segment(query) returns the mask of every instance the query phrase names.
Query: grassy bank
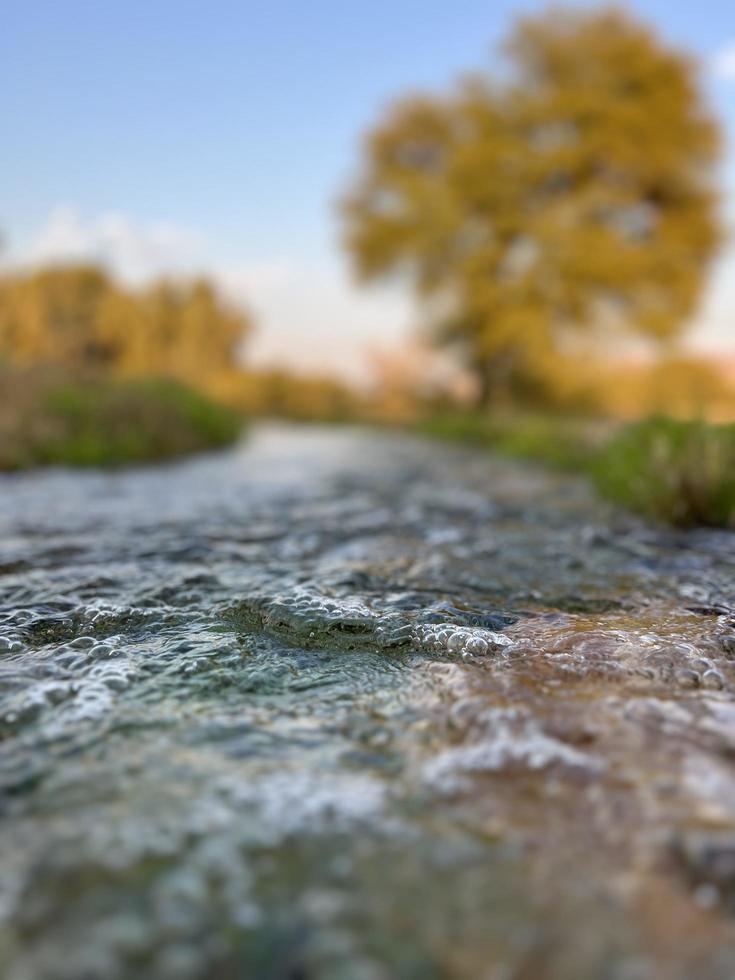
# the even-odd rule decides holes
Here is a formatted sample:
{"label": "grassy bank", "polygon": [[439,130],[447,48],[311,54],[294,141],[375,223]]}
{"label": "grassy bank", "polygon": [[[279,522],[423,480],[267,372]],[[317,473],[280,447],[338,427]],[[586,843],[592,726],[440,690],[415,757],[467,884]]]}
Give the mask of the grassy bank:
{"label": "grassy bank", "polygon": [[[514,457],[535,460],[559,470],[586,474],[601,495],[648,518],[679,526],[735,527],[735,426],[657,418],[624,426],[612,422],[554,415],[455,413],[442,412],[417,424],[418,431],[433,438],[485,448]],[[157,380],[103,381],[87,376],[73,378],[50,370],[0,370],[0,470],[16,470],[40,465],[111,466],[157,461],[228,445],[236,439],[243,425],[242,416],[177,382]]]}
{"label": "grassy bank", "polygon": [[6,370],[0,372],[0,470],[12,470],[48,464],[84,466],[112,466],[161,460],[227,445],[235,440],[242,426],[240,417],[187,387],[171,381],[103,381],[87,378],[73,380],[52,372]]}
{"label": "grassy bank", "polygon": [[446,414],[430,418],[418,424],[418,430],[427,435],[449,441],[484,447],[513,457],[538,460],[557,469],[573,472],[585,469],[590,465],[609,429],[609,425],[565,417],[524,414],[471,414]]}
{"label": "grassy bank", "polygon": [[698,421],[681,421],[665,418],[655,418],[625,428],[592,460],[591,473],[595,486],[604,496],[648,517],[677,526],[735,527],[735,425],[716,425]]}
{"label": "grassy bank", "polygon": [[648,518],[681,527],[701,526],[735,527],[735,425],[721,425],[659,417],[623,426],[608,423],[551,416],[465,414],[437,416],[419,424],[419,432],[441,439],[483,447],[518,458],[534,459],[558,469],[586,474],[602,496]]}

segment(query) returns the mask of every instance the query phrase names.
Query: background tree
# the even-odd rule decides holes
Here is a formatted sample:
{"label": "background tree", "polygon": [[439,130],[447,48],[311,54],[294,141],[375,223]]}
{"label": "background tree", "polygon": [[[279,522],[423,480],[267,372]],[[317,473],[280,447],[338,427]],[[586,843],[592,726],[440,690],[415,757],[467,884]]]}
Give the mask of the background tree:
{"label": "background tree", "polygon": [[114,357],[114,353],[99,332],[100,313],[106,298],[114,287],[104,272],[94,267],[79,266],[72,268],[46,269],[27,275],[6,277],[0,285],[0,350],[6,359],[24,362],[50,361],[101,366]]}
{"label": "background tree", "polygon": [[0,282],[0,359],[19,364],[52,364],[68,369],[123,376],[169,376],[207,389],[223,374],[236,367],[239,349],[252,328],[248,315],[225,304],[205,278],[187,282],[162,281],[138,291],[123,287],[102,270],[91,266],[67,266],[26,273],[7,274]]}
{"label": "background tree", "polygon": [[551,375],[555,360],[574,349],[580,338],[605,340],[633,333],[659,341],[676,337],[693,310],[719,238],[713,171],[719,148],[718,129],[702,103],[694,63],[661,43],[652,31],[618,10],[584,12],[558,9],[519,22],[504,47],[507,58],[502,74],[469,77],[445,97],[415,97],[395,105],[367,138],[365,169],[343,205],[347,244],[359,276],[366,280],[392,273],[407,275],[431,312],[436,339],[459,346],[478,376],[483,398],[533,393]]}

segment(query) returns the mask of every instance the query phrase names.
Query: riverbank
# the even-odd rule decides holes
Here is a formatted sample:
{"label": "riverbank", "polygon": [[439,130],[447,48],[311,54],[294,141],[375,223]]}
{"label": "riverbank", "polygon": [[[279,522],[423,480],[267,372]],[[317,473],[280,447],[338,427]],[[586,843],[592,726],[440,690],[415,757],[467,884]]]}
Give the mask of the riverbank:
{"label": "riverbank", "polygon": [[228,445],[236,440],[243,426],[243,419],[239,414],[216,403],[187,386],[168,380],[144,380],[126,381],[69,376],[58,372],[35,370],[2,370],[0,379],[0,470],[17,470],[52,464],[76,466],[113,466],[158,461]]}
{"label": "riverbank", "polygon": [[[444,411],[414,422],[412,429],[422,435],[522,459],[537,461],[555,470],[586,475],[600,495],[651,520],[684,527],[693,526],[729,527],[735,525],[735,426],[660,417],[626,425],[609,418],[591,418],[523,412],[467,413]],[[0,470],[17,470],[52,464],[109,467],[139,463],[150,463],[226,446],[236,440],[245,422],[241,414],[180,383],[152,379],[128,381],[67,376],[50,370],[0,371]],[[380,428],[398,423],[377,419],[368,404],[343,407],[342,422],[357,421]],[[322,404],[312,418],[302,418],[307,424],[331,415]]]}
{"label": "riverbank", "polygon": [[432,416],[418,423],[416,428],[419,433],[445,441],[475,446],[516,458],[537,460],[561,471],[578,472],[587,468],[600,449],[609,439],[616,426],[607,420],[598,421],[568,417],[517,412],[507,413],[444,413]]}
{"label": "riverbank", "polygon": [[726,527],[735,526],[735,425],[719,425],[697,420],[686,421],[660,417],[624,424],[610,420],[522,414],[487,415],[477,414],[443,414],[419,423],[416,430],[428,436],[487,449],[516,458],[536,460],[557,470],[586,474],[600,495],[652,520],[683,527],[703,526]]}

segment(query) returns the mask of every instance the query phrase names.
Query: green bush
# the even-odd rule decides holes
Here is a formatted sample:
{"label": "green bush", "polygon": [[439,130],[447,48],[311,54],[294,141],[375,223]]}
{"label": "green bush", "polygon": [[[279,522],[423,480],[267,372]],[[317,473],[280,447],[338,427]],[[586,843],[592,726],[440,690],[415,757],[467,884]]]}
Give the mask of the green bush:
{"label": "green bush", "polygon": [[664,418],[654,418],[626,428],[600,452],[591,470],[596,487],[605,496],[646,516],[678,526],[733,526],[735,522],[735,425],[713,425],[697,421],[687,422]]}
{"label": "green bush", "polygon": [[196,391],[173,381],[150,380],[130,381],[70,380],[33,371],[0,375],[4,401],[0,417],[0,469],[17,469],[35,465],[56,464],[87,466],[108,466],[160,460],[226,445],[236,440],[243,423],[237,414],[213,402]]}

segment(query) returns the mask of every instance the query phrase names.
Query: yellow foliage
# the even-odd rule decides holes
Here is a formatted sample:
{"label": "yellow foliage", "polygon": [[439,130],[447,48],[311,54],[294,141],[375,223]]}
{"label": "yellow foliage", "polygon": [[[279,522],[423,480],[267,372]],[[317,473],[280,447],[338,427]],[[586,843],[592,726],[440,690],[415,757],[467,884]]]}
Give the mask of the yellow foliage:
{"label": "yellow foliage", "polygon": [[19,364],[45,363],[76,371],[87,370],[121,376],[169,376],[207,389],[218,374],[234,369],[238,349],[252,328],[248,316],[227,306],[204,278],[185,283],[162,281],[138,291],[125,288],[96,266],[55,267],[28,274],[9,275],[0,280],[0,359]]}
{"label": "yellow foliage", "polygon": [[632,418],[657,414],[663,414],[682,419],[704,419],[723,422],[735,421],[735,386],[714,361],[699,357],[677,355],[664,358],[654,364],[637,366],[625,364],[599,371],[597,388],[601,401],[608,412],[619,417]]}
{"label": "yellow foliage", "polygon": [[368,136],[364,171],[343,204],[347,245],[359,276],[365,279],[395,273],[407,275],[432,312],[434,334],[440,341],[458,346],[479,375],[486,394],[502,395],[547,378],[558,354],[582,335],[636,332],[659,341],[676,336],[694,308],[708,266],[720,238],[712,176],[719,149],[718,129],[701,101],[694,64],[685,56],[664,46],[650,30],[618,10],[556,10],[520,21],[504,47],[509,62],[502,76],[473,76],[442,97],[418,97],[397,104]]}
{"label": "yellow foliage", "polygon": [[241,410],[250,415],[272,416],[305,421],[347,421],[364,416],[364,402],[354,391],[334,378],[294,374],[280,369],[222,374],[210,392],[225,403]]}

